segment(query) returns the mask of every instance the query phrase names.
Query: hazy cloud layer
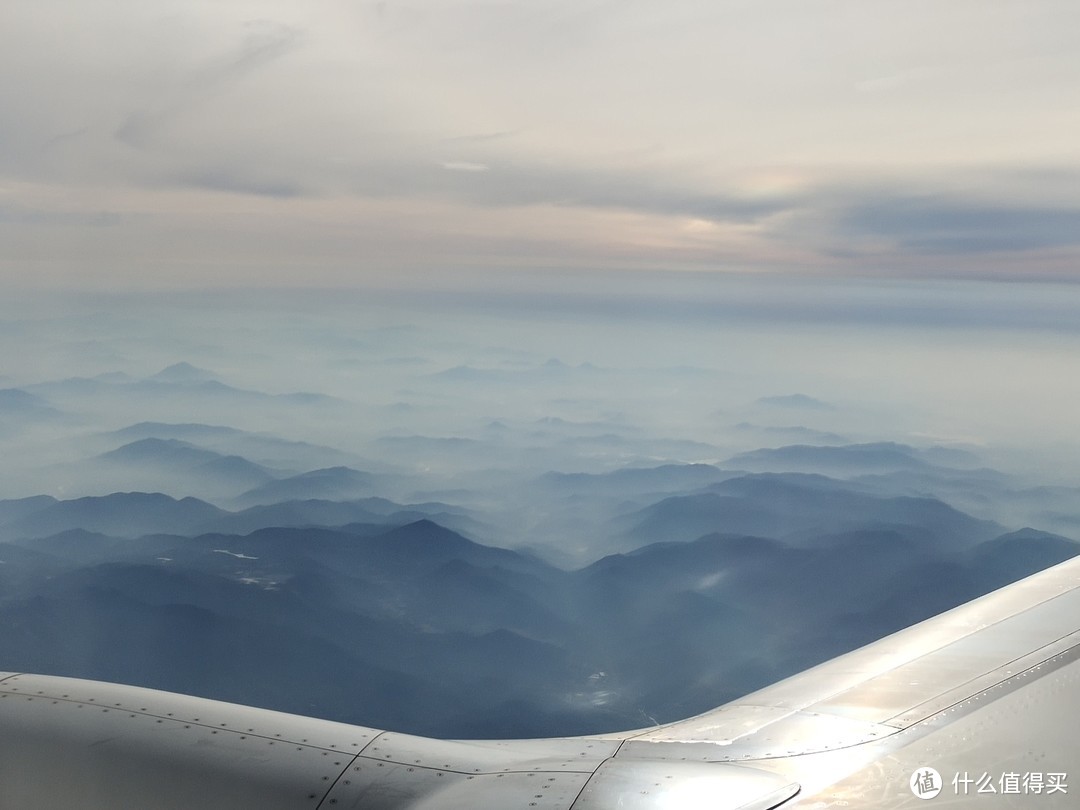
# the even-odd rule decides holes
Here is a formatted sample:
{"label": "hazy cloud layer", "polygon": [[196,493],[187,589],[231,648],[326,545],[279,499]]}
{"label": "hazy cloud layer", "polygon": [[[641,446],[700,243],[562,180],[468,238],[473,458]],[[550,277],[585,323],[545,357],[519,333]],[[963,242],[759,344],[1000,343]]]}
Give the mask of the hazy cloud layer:
{"label": "hazy cloud layer", "polygon": [[[1076,4],[1056,1],[805,3],[785,0],[756,3],[464,2],[298,3],[114,3],[93,12],[70,0],[40,4],[14,0],[3,11],[0,96],[0,235],[10,247],[0,262],[5,279],[25,279],[30,265],[44,282],[163,282],[145,267],[163,263],[191,268],[190,283],[300,280],[327,285],[381,277],[404,268],[533,265],[839,271],[1072,277],[1078,256],[1079,153],[1074,109],[1080,61],[1070,35],[1080,22]],[[94,229],[103,211],[116,212],[115,234]]]}

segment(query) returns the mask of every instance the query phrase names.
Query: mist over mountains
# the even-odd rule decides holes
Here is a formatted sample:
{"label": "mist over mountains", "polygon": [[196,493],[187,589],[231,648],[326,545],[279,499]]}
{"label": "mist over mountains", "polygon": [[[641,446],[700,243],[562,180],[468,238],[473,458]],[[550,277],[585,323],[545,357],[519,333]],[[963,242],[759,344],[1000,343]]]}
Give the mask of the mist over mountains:
{"label": "mist over mountains", "polygon": [[[645,726],[702,711],[1080,552],[1080,478],[1050,450],[1020,452],[1017,432],[975,412],[963,426],[931,396],[874,397],[849,382],[859,351],[839,360],[834,337],[786,342],[793,359],[774,350],[786,327],[773,322],[737,329],[666,322],[654,328],[608,315],[594,323],[472,309],[319,299],[319,307],[269,300],[238,305],[201,300],[111,318],[78,308],[63,319],[7,317],[0,342],[10,361],[0,398],[0,668],[116,680],[404,731],[451,737],[546,736]],[[877,387],[891,385],[884,370],[870,363],[860,369]]]}

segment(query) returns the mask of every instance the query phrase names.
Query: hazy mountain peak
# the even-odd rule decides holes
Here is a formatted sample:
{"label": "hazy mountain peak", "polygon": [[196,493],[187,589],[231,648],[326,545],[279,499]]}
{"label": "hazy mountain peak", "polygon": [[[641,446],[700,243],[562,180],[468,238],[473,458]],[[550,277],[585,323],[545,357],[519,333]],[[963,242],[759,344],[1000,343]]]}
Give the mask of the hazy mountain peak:
{"label": "hazy mountain peak", "polygon": [[216,380],[216,375],[211,371],[197,367],[185,361],[181,361],[168,366],[152,376],[152,379],[168,382],[204,382]]}
{"label": "hazy mountain peak", "polygon": [[793,393],[786,395],[777,395],[762,397],[756,400],[756,404],[768,406],[812,410],[835,410],[835,406],[822,400],[800,393]]}
{"label": "hazy mountain peak", "polygon": [[218,436],[222,437],[243,435],[244,431],[235,428],[197,423],[173,423],[142,421],[113,432],[113,435],[124,437],[134,435],[150,438],[172,439],[181,435],[200,436]]}
{"label": "hazy mountain peak", "polygon": [[1004,543],[1013,543],[1055,541],[1078,544],[1076,540],[1061,535],[1040,530],[1030,527],[1024,527],[1018,530],[1001,535],[991,542]]}
{"label": "hazy mountain peak", "polygon": [[819,445],[797,444],[751,451],[735,455],[726,462],[730,466],[757,471],[823,472],[829,474],[849,474],[858,472],[924,469],[933,466],[931,461],[925,460],[923,452],[911,446],[890,441],[839,445]]}
{"label": "hazy mountain peak", "polygon": [[317,499],[334,500],[351,500],[372,495],[376,484],[376,479],[372,474],[343,466],[336,466],[313,470],[289,477],[266,482],[236,497],[236,505],[243,507],[289,501]]}
{"label": "hazy mountain peak", "polygon": [[293,478],[298,479],[331,478],[343,478],[353,480],[363,479],[366,480],[371,476],[343,465],[336,466],[318,469],[302,473]]}
{"label": "hazy mountain peak", "polygon": [[834,478],[818,473],[788,472],[764,472],[760,473],[749,473],[728,479],[710,486],[709,491],[743,495],[760,492],[774,492],[784,489],[795,489],[815,491],[835,490],[847,488],[846,484]]}
{"label": "hazy mountain peak", "polygon": [[133,441],[103,455],[109,456],[122,452],[120,451],[130,452],[158,450],[168,448],[196,448],[196,445],[179,439],[171,438],[148,437]]}
{"label": "hazy mountain peak", "polygon": [[454,532],[427,518],[422,518],[391,530],[383,536],[391,536],[412,537],[428,539],[446,538],[465,539],[459,534]]}
{"label": "hazy mountain peak", "polygon": [[41,397],[18,388],[0,389],[0,414],[7,413],[53,411],[47,401]]}

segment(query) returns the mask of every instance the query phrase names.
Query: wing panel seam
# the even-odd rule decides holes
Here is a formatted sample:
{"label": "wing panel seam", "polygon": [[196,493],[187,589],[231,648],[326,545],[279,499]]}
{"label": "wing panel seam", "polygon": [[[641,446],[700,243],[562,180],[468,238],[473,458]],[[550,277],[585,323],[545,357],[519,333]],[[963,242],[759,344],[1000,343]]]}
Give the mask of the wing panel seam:
{"label": "wing panel seam", "polygon": [[356,761],[362,756],[358,753],[349,760],[321,797],[317,805],[315,810],[320,810],[327,799],[341,780],[349,771]]}
{"label": "wing panel seam", "polygon": [[574,810],[588,786],[599,770],[605,763],[615,759],[626,742],[625,739],[619,741],[618,745],[611,755],[597,764],[593,769],[589,778],[585,780],[574,799],[569,806],[569,810]]}
{"label": "wing panel seam", "polygon": [[[893,726],[899,731],[918,725],[932,722],[942,715],[995,690],[1001,690],[1002,695],[1011,693],[1023,685],[1022,680],[1027,679],[1037,670],[1044,670],[1031,680],[1036,680],[1052,673],[1070,663],[1080,660],[1080,642],[1069,647],[1042,660],[1008,677],[967,695],[918,720],[901,727]],[[914,711],[918,706],[907,711]],[[920,707],[930,701],[925,701]]]}
{"label": "wing panel seam", "polygon": [[[923,660],[946,649],[952,645],[998,626],[1051,603],[1080,589],[1080,584],[1072,586],[1068,589],[1033,604],[1019,611],[991,622],[954,638],[947,643],[890,667],[865,678],[860,681],[828,694],[816,696],[808,702],[801,702],[795,707],[795,711],[804,711],[819,703],[825,703],[842,694],[858,686]],[[1000,666],[1005,665],[1046,647],[1072,634],[1068,633],[1033,650],[1029,650]],[[907,632],[920,626],[915,625],[898,632]],[[995,670],[991,669],[980,674],[984,675]],[[887,635],[881,642],[889,637]]]}

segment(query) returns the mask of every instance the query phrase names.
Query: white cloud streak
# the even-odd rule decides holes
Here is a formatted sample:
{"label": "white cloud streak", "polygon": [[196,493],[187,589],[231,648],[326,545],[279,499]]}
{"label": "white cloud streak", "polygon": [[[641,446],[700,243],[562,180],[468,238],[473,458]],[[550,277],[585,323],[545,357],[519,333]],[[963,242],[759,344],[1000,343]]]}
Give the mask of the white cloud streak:
{"label": "white cloud streak", "polygon": [[449,171],[464,172],[486,172],[491,169],[487,164],[462,161],[447,161],[440,164],[443,168]]}

